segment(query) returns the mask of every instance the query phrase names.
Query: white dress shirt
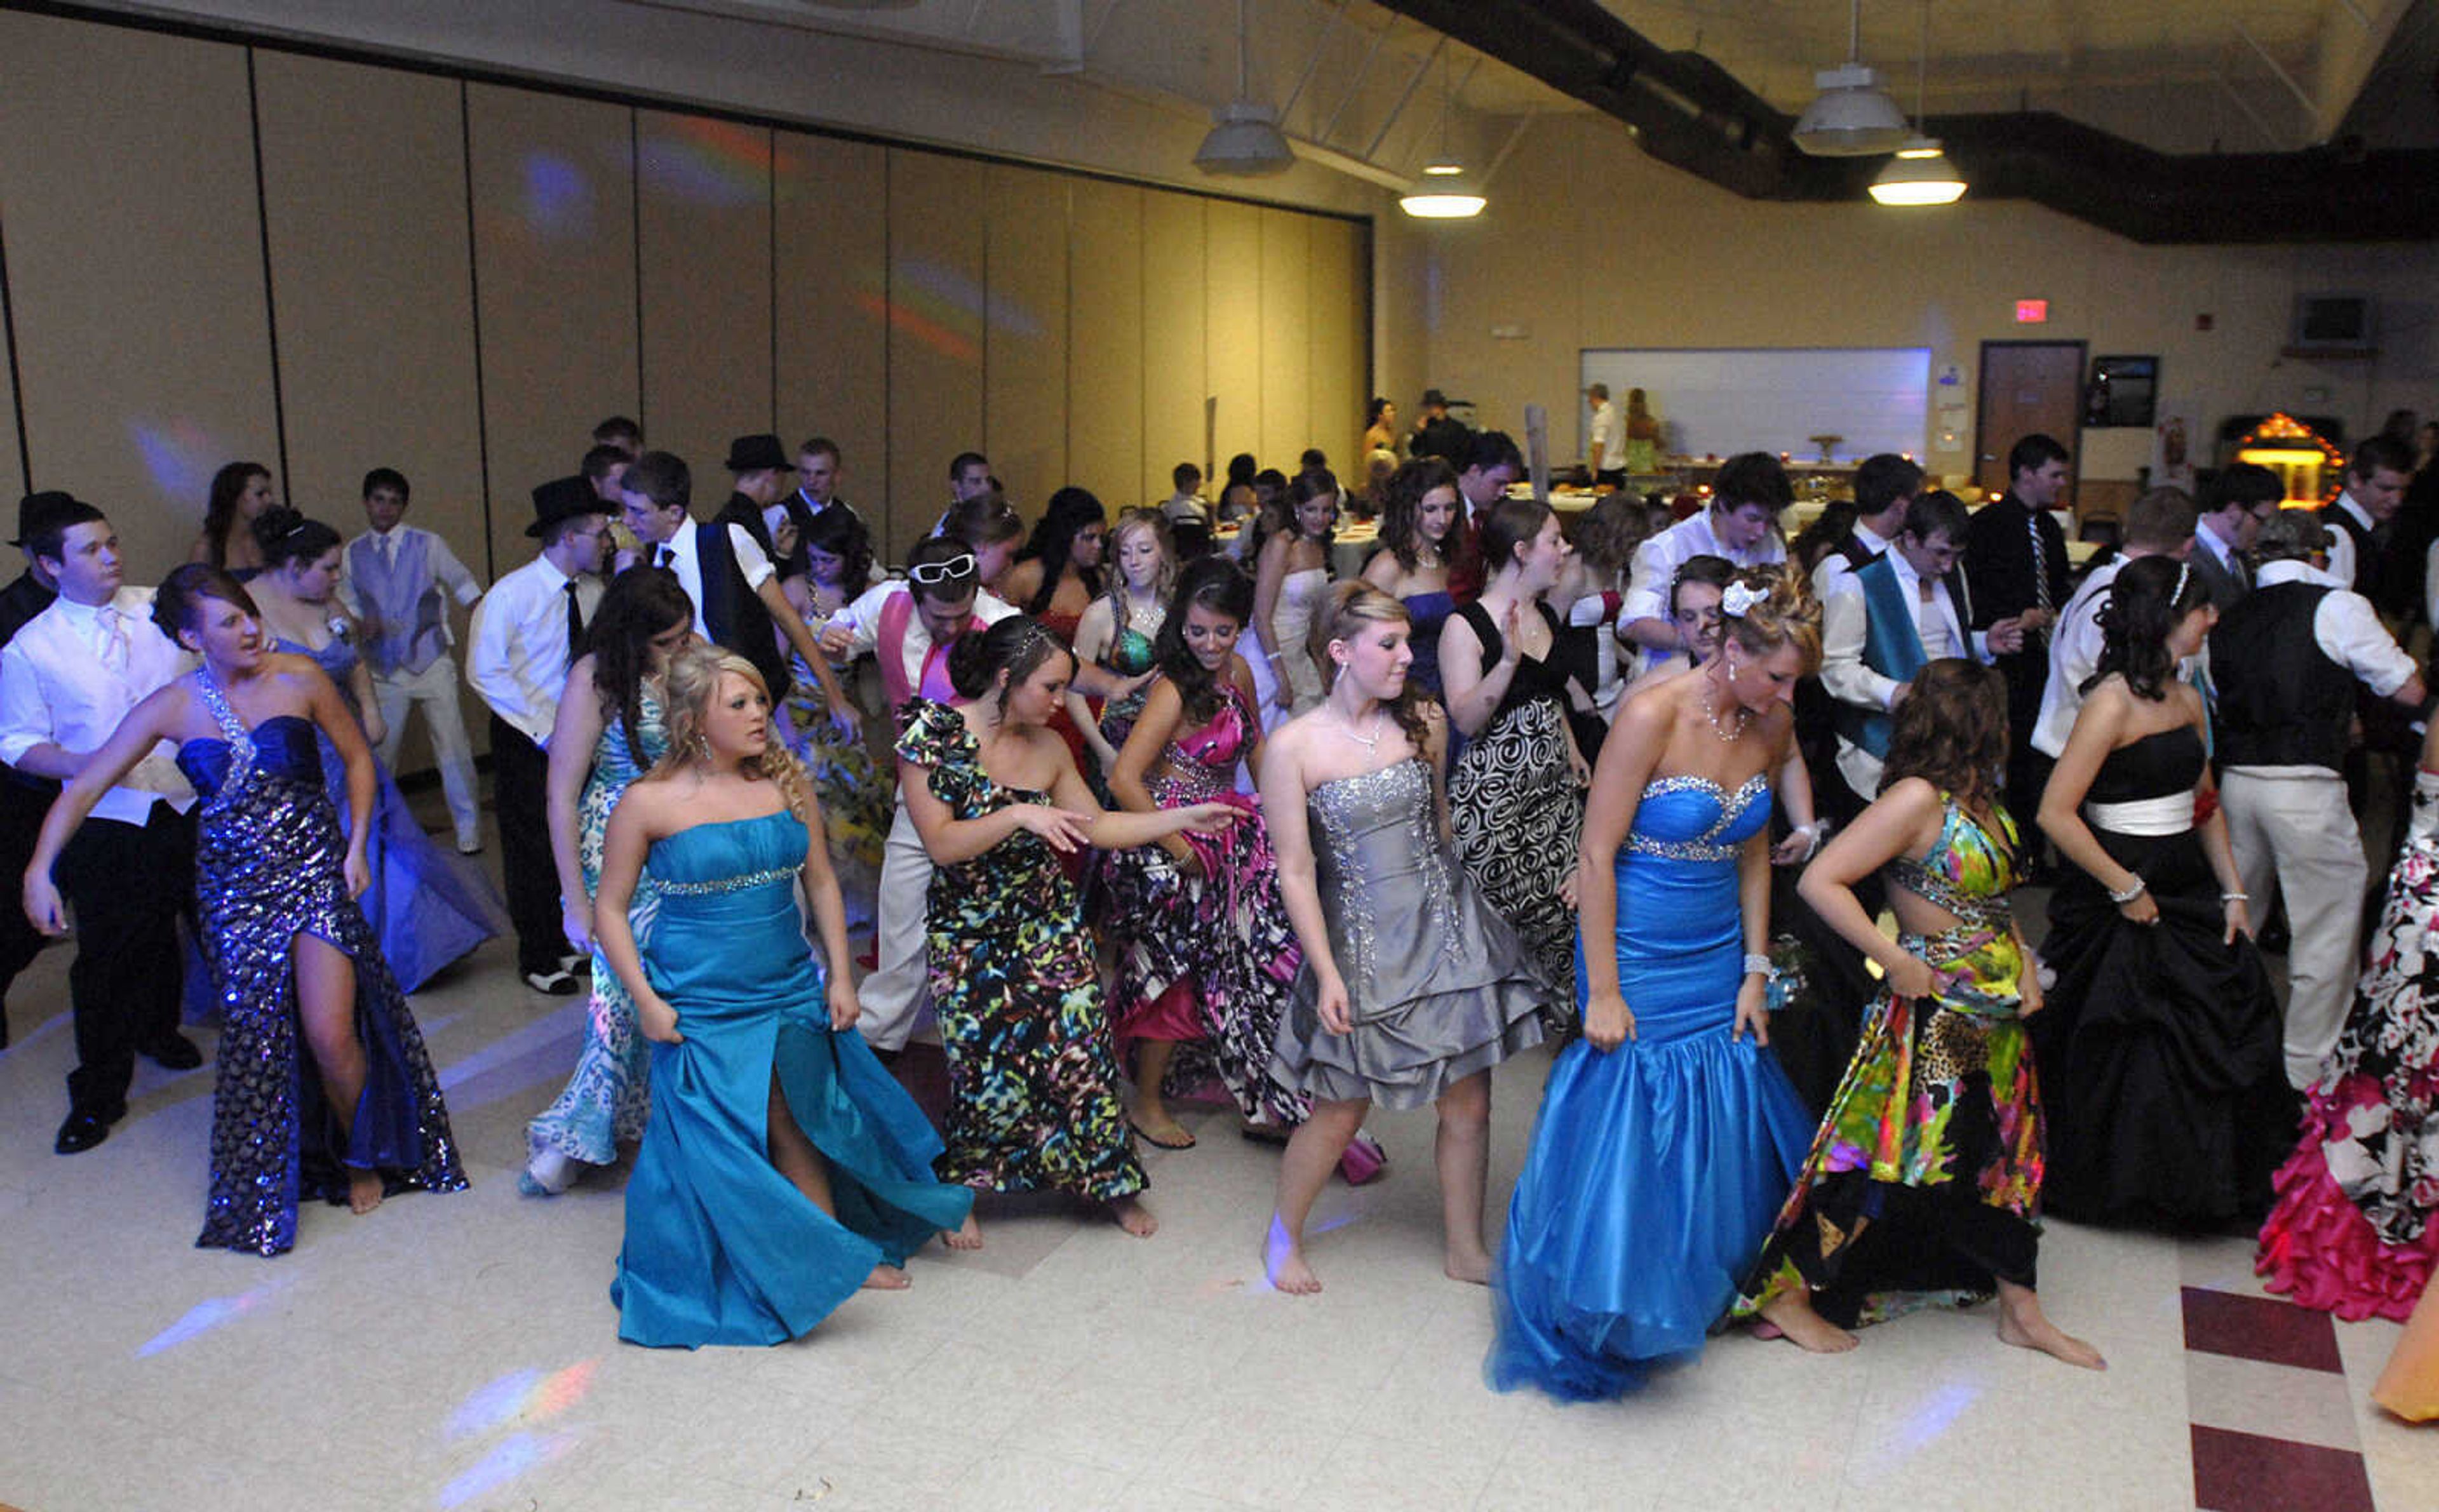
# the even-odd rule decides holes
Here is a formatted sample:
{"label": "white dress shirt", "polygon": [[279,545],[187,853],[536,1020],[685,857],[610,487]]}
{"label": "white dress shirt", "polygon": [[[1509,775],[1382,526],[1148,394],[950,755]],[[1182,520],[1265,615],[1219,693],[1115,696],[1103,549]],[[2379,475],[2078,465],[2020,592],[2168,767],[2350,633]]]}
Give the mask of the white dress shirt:
{"label": "white dress shirt", "polygon": [[1740,551],[1731,551],[1721,544],[1712,527],[1712,511],[1706,508],[1646,541],[1635,552],[1629,589],[1619,619],[1628,626],[1645,619],[1668,619],[1668,596],[1677,569],[1693,556],[1711,555],[1724,558],[1740,568],[1785,561],[1787,553],[1775,531],[1765,534],[1758,545]]}
{"label": "white dress shirt", "polygon": [[[694,606],[696,632],[707,642],[716,639],[704,616],[702,560],[699,553],[698,525],[689,520],[668,542],[644,548],[643,560],[673,571]],[[744,526],[732,522],[726,527],[732,553],[749,592],[756,592],[775,571],[766,553]]]}
{"label": "white dress shirt", "polygon": [[[404,546],[409,536],[425,538],[428,564],[435,579],[462,606],[471,607],[479,601],[485,592],[480,583],[436,533],[401,524],[387,532],[369,530],[357,540],[368,537],[392,557]],[[352,580],[352,555],[355,543],[350,541],[341,556],[342,578],[337,589],[346,607],[361,620],[365,611]],[[454,638],[445,615],[440,626],[443,646],[454,646]]]}
{"label": "white dress shirt", "polygon": [[[472,624],[466,676],[492,712],[539,746],[546,745],[565,685],[570,658],[566,629],[565,588],[571,578],[546,557],[541,556],[503,576],[477,605]],[[591,625],[604,590],[598,578],[589,574],[577,578],[577,600],[585,624]]]}
{"label": "white dress shirt", "polygon": [[2049,645],[2047,680],[2031,740],[2033,747],[2056,759],[2062,755],[2083,699],[2081,685],[2096,670],[2106,635],[2096,620],[2111,584],[2129,559],[2121,555],[2092,568],[2059,613]]}
{"label": "white dress shirt", "polygon": [[2288,560],[2263,563],[2256,576],[2256,587],[2265,588],[2300,579],[2337,589],[2321,599],[2314,617],[2314,641],[2325,656],[2344,667],[2377,697],[2388,697],[2405,685],[2418,670],[2412,658],[2397,645],[2366,597],[2345,587],[2334,571],[2322,571],[2304,561]]}
{"label": "white dress shirt", "polygon": [[[2339,526],[2329,526],[2326,573],[2338,585],[2351,589],[2355,579],[2355,546],[2353,537]],[[2365,509],[2347,492],[2341,491],[2335,502],[2337,507],[2346,512],[2368,531],[2376,528],[2375,523]]]}
{"label": "white dress shirt", "polygon": [[[870,588],[831,616],[828,628],[845,628],[849,633],[850,649],[844,660],[847,661],[875,652],[883,609],[892,597],[908,596],[912,590],[906,580],[894,579]],[[923,668],[934,641],[919,613],[913,613],[911,607],[900,653],[905,686],[919,689]],[[971,614],[987,626],[1018,613],[1013,606],[987,591],[977,590]]]}
{"label": "white dress shirt", "polygon": [[[161,631],[150,617],[153,589],[122,586],[109,605],[90,606],[61,597],[25,625],[0,652],[0,761],[17,767],[32,748],[48,742],[75,756],[88,756],[103,746],[137,703],[191,668],[197,660]],[[194,792],[174,765],[175,747],[165,739],[98,801],[93,816],[140,826],[147,823],[156,803],[167,802],[182,813],[194,802]]]}
{"label": "white dress shirt", "polygon": [[[1835,700],[1876,712],[1888,712],[1902,683],[1870,667],[1862,659],[1869,628],[1863,585],[1850,573],[1824,603],[1823,684]],[[1945,581],[1933,580],[1929,600],[1921,595],[1921,580],[1902,553],[1885,553],[1905,601],[1914,606],[1917,632],[1927,656],[1967,655],[1987,662],[1986,634],[1966,632]],[[1878,792],[1882,763],[1879,757],[1840,737],[1837,764],[1855,792],[1867,798]]]}
{"label": "white dress shirt", "polygon": [[1586,446],[1586,457],[1589,464],[1594,446],[1601,448],[1600,470],[1605,471],[1622,470],[1626,464],[1626,432],[1623,420],[1614,403],[1607,400],[1596,402],[1592,408]]}
{"label": "white dress shirt", "polygon": [[[1833,590],[1856,570],[1841,553],[1832,552],[1822,560],[1812,573],[1810,581],[1814,598],[1825,605]],[[1873,560],[1884,555],[1893,543],[1891,539],[1881,537],[1859,521],[1852,529],[1852,538]]]}

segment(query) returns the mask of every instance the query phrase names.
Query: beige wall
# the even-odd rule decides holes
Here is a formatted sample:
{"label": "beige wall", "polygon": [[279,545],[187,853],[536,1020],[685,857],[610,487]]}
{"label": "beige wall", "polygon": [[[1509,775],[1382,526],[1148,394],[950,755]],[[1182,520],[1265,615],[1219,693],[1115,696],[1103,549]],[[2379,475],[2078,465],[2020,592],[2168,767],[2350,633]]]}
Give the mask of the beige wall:
{"label": "beige wall", "polygon": [[[346,530],[356,526],[362,471],[395,465],[415,481],[417,516],[480,570],[501,571],[528,556],[529,489],[574,468],[594,421],[614,411],[640,417],[651,442],[688,458],[705,508],[725,495],[728,437],[775,428],[789,447],[820,431],[846,450],[846,492],[881,522],[885,554],[900,553],[938,512],[951,454],[982,448],[1027,511],[1069,481],[1094,489],[1113,509],[1164,496],[1173,462],[1203,461],[1204,399],[1216,395],[1232,440],[1280,463],[1314,440],[1344,455],[1357,432],[1372,324],[1369,230],[1351,221],[945,153],[102,24],[0,10],[0,183],[20,359],[5,380],[21,390],[34,485],[68,487],[112,508],[144,580],[184,557],[212,470],[238,455],[272,464],[288,499]],[[120,85],[131,68],[149,81],[140,101]],[[1094,139],[1110,121],[1069,124]]]}
{"label": "beige wall", "polygon": [[[2092,351],[2161,356],[2163,413],[2188,413],[2206,435],[2224,415],[2285,408],[2341,416],[2359,435],[2394,406],[2439,410],[2439,248],[2420,245],[2144,247],[2022,202],[1973,202],[1937,209],[1893,210],[1873,205],[1780,205],[1748,203],[1644,157],[1613,123],[1562,118],[1542,123],[1491,188],[1491,208],[1479,222],[1427,230],[1428,382],[1477,403],[1482,421],[1520,431],[1525,403],[1549,405],[1554,457],[1580,456],[1576,365],[1581,347],[1930,347],[1933,363],[1964,368],[1969,419],[1981,342],[2034,338],[2088,341]],[[2383,350],[2373,362],[2308,363],[2282,357],[2296,292],[2366,290],[2382,301]],[[2087,479],[2128,479],[2152,457],[2149,431],[2088,432],[2080,464]],[[2019,296],[2050,300],[2048,324],[2020,328],[2012,318]],[[1966,473],[1970,461],[1963,449],[1924,453],[1934,472]],[[1413,273],[1394,266],[1381,276],[1383,303],[1398,302]],[[1517,326],[1524,339],[1493,338],[1492,328]]]}

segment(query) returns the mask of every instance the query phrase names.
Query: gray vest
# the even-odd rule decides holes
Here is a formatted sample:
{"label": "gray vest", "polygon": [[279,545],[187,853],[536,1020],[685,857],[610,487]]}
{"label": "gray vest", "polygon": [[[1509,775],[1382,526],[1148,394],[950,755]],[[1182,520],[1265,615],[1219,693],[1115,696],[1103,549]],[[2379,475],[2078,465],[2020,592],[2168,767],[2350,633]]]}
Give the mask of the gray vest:
{"label": "gray vest", "polygon": [[383,676],[421,673],[445,652],[446,598],[430,567],[429,535],[401,527],[393,534],[396,560],[384,566],[379,539],[368,532],[349,544],[348,575],[359,601],[375,621],[376,633],[366,638],[364,649],[373,673]]}

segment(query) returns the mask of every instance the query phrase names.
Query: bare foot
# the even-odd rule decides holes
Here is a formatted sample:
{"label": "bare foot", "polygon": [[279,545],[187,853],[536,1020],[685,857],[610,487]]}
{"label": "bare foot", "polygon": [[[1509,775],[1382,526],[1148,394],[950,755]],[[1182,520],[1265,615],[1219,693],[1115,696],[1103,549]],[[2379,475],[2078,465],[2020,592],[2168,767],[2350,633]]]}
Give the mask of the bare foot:
{"label": "bare foot", "polygon": [[1492,1260],[1486,1250],[1476,1247],[1464,1254],[1452,1248],[1448,1252],[1444,1263],[1444,1273],[1451,1280],[1478,1285],[1487,1285]]}
{"label": "bare foot", "polygon": [[1113,1218],[1124,1232],[1137,1238],[1150,1237],[1158,1229],[1158,1218],[1137,1201],[1130,1197],[1117,1200],[1108,1204],[1108,1211]]}
{"label": "bare foot", "polygon": [[903,1269],[883,1263],[877,1266],[862,1284],[863,1290],[903,1290],[911,1287],[911,1280]]}
{"label": "bare foot", "polygon": [[1766,1303],[1754,1331],[1764,1337],[1783,1337],[1807,1352],[1829,1354],[1853,1350],[1860,1343],[1854,1335],[1828,1323],[1816,1312],[1806,1290],[1797,1290],[1785,1292]]}
{"label": "bare foot", "polygon": [[1166,1109],[1145,1108],[1130,1117],[1130,1126],[1145,1141],[1162,1149],[1180,1150],[1193,1148],[1196,1144],[1196,1137],[1166,1112]]}
{"label": "bare foot", "polygon": [[360,1216],[370,1212],[382,1204],[384,1195],[383,1180],[377,1170],[351,1170],[348,1181],[348,1204],[352,1213]]}
{"label": "bare foot", "polygon": [[959,1251],[978,1251],[984,1247],[984,1239],[976,1218],[970,1212],[960,1227],[953,1231],[944,1231],[942,1236],[948,1248]]}
{"label": "bare foot", "polygon": [[1322,1282],[1306,1262],[1299,1243],[1288,1236],[1283,1222],[1274,1215],[1265,1244],[1265,1268],[1268,1278],[1277,1291],[1291,1295],[1313,1295],[1323,1290]]}
{"label": "bare foot", "polygon": [[1997,1330],[2000,1341],[2010,1345],[2040,1351],[2072,1365],[2103,1372],[2109,1367],[2101,1354],[2087,1343],[2063,1333],[2041,1313],[2037,1301],[2021,1309],[2003,1306],[2000,1313]]}

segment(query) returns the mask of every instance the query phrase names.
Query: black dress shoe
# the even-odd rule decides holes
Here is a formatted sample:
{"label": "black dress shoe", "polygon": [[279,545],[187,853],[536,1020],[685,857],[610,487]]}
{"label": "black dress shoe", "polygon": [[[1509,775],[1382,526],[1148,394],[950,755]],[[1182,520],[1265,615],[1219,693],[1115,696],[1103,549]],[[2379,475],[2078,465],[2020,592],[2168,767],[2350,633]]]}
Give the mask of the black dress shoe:
{"label": "black dress shoe", "polygon": [[203,1057],[199,1048],[182,1034],[173,1033],[165,1039],[141,1049],[140,1053],[165,1069],[181,1072],[199,1068],[203,1063]]}
{"label": "black dress shoe", "polygon": [[59,1129],[55,1141],[55,1152],[65,1155],[85,1151],[103,1142],[108,1136],[112,1120],[96,1112],[73,1109]]}

